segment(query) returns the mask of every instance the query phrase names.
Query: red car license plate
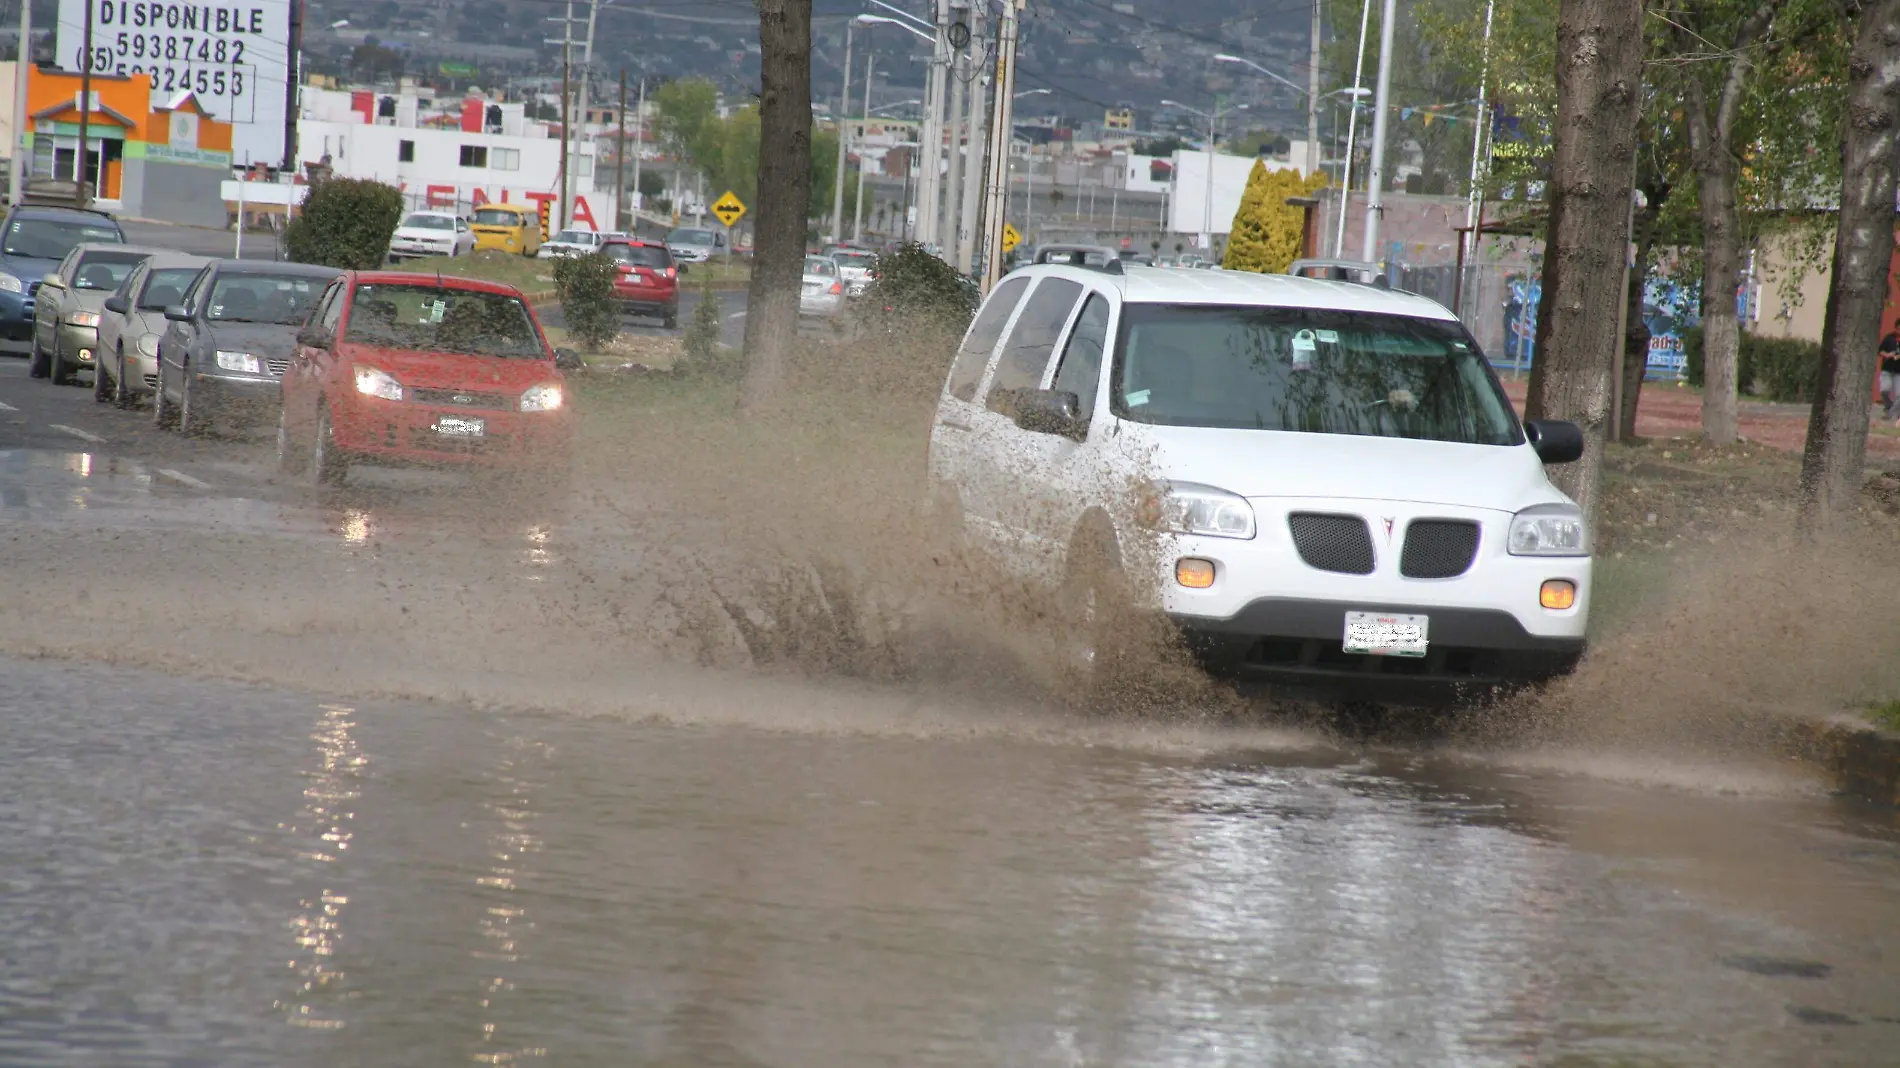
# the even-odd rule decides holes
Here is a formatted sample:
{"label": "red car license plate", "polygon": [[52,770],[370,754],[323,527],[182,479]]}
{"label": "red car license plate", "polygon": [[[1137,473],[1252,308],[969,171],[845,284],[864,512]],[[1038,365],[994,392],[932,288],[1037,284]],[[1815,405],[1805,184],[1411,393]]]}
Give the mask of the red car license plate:
{"label": "red car license plate", "polygon": [[456,437],[482,437],[485,433],[485,420],[478,418],[440,416],[432,429],[442,435]]}

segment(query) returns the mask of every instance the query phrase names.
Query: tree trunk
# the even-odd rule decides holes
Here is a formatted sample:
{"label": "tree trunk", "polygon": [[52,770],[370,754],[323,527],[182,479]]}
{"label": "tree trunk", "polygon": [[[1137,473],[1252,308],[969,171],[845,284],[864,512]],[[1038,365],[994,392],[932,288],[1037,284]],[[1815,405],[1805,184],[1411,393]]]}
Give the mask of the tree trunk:
{"label": "tree trunk", "polygon": [[1808,428],[1801,482],[1804,510],[1810,518],[1825,519],[1851,512],[1858,498],[1870,418],[1870,396],[1894,247],[1897,176],[1900,172],[1900,0],[1872,0],[1862,6],[1849,67],[1847,121],[1840,206],[1823,331],[1823,369]]}
{"label": "tree trunk", "polygon": [[1553,479],[1594,520],[1599,507],[1602,461],[1611,401],[1618,301],[1623,299],[1622,266],[1626,253],[1643,50],[1641,0],[1561,0],[1558,15],[1556,78],[1558,108],[1549,199],[1548,236],[1527,413],[1530,418],[1568,419],[1581,425],[1586,445],[1581,461],[1551,470]]}
{"label": "tree trunk", "polygon": [[741,407],[754,410],[780,395],[791,350],[796,341],[811,178],[811,0],[760,0],[761,83],[759,156],[753,269],[749,289],[745,339],[746,369],[741,388]]}
{"label": "tree trunk", "polygon": [[1651,334],[1644,316],[1646,283],[1653,256],[1657,228],[1664,200],[1668,197],[1669,186],[1661,181],[1652,181],[1643,186],[1645,204],[1635,212],[1633,220],[1635,252],[1626,301],[1623,378],[1620,409],[1618,413],[1618,439],[1626,442],[1635,439],[1641,387],[1645,379]]}
{"label": "tree trunk", "polygon": [[1701,288],[1703,382],[1702,421],[1705,438],[1718,445],[1734,443],[1738,437],[1738,400],[1739,330],[1737,300],[1741,266],[1738,214],[1735,197],[1735,169],[1723,146],[1712,153],[1707,166],[1698,163],[1701,220],[1704,240],[1704,265]]}

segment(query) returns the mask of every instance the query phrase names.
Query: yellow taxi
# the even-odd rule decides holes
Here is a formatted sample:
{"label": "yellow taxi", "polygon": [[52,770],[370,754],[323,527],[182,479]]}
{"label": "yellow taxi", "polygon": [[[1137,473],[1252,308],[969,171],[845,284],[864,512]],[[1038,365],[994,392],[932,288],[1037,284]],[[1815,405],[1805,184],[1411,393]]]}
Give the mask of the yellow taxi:
{"label": "yellow taxi", "polygon": [[508,204],[485,204],[474,211],[471,220],[475,250],[490,249],[526,256],[535,256],[542,241],[539,213],[535,208]]}

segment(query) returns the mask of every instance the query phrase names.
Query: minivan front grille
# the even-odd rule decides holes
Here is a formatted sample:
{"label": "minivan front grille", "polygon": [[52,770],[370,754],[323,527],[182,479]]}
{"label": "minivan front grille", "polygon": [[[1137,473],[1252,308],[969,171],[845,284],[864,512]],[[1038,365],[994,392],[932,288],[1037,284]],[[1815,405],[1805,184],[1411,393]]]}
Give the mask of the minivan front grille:
{"label": "minivan front grille", "polygon": [[1316,569],[1340,573],[1366,575],[1374,571],[1374,552],[1369,530],[1363,518],[1356,516],[1320,513],[1296,512],[1288,516],[1288,524],[1297,550],[1303,561]]}
{"label": "minivan front grille", "polygon": [[1407,528],[1400,560],[1400,570],[1403,577],[1431,579],[1450,578],[1464,574],[1472,564],[1479,542],[1479,525],[1475,522],[1439,519],[1414,521]]}
{"label": "minivan front grille", "polygon": [[272,376],[280,378],[285,374],[289,366],[289,360],[285,359],[268,359],[266,362],[267,370]]}

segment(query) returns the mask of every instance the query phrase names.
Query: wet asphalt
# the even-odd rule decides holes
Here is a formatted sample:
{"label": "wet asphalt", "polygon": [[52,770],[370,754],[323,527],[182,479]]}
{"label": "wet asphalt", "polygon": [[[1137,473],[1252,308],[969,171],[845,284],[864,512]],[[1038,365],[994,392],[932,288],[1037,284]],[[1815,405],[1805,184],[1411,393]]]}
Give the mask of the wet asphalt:
{"label": "wet asphalt", "polygon": [[0,1027],[0,1065],[638,1064],[643,1065],[1888,1065],[1900,1057],[1900,820],[1837,798],[1806,770],[1763,758],[1682,765],[1636,753],[1476,751],[1397,740],[1350,746],[1270,720],[1238,725],[1109,725],[1027,701],[1000,709],[951,692],[717,671],[650,652],[630,619],[658,602],[637,591],[601,597],[588,566],[612,555],[630,574],[662,570],[637,517],[574,506],[479,507],[451,472],[372,472],[341,492],[278,481],[268,432],[190,441],[0,360]]}

